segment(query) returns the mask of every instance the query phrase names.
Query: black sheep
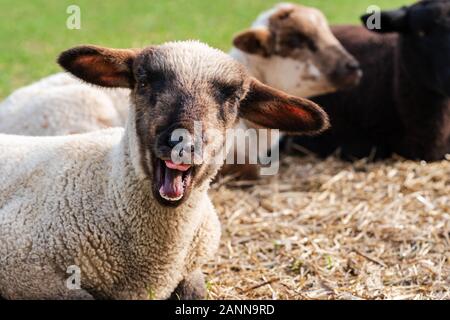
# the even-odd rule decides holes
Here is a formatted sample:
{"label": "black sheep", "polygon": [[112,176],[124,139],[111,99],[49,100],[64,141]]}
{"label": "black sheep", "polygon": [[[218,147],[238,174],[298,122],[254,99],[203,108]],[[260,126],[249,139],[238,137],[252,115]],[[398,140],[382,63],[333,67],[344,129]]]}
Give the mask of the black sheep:
{"label": "black sheep", "polygon": [[[408,7],[404,7],[398,10],[381,12],[381,28],[370,31],[360,26],[335,26],[333,32],[346,49],[359,60],[364,74],[360,85],[350,90],[318,97],[314,100],[321,105],[330,116],[332,128],[320,137],[296,137],[294,141],[321,156],[326,156],[340,148],[342,156],[347,159],[361,158],[372,155],[378,158],[385,158],[395,153],[410,159],[420,159],[431,161],[442,159],[450,149],[450,0],[425,0]],[[362,17],[365,26],[370,16],[366,15]]]}

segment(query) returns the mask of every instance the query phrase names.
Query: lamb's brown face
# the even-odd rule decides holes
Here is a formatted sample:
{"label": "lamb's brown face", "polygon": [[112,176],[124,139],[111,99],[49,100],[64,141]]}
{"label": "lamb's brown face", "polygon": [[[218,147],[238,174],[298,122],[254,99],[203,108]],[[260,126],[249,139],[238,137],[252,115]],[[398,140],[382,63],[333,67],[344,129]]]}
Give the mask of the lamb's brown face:
{"label": "lamb's brown face", "polygon": [[249,30],[243,32],[235,37],[234,45],[242,51],[262,58],[254,62],[259,64],[259,68],[266,83],[295,95],[304,96],[311,96],[348,88],[358,84],[362,74],[359,64],[344,48],[332,33],[325,17],[322,12],[314,8],[289,4],[281,4],[262,14]]}
{"label": "lamb's brown face", "polygon": [[187,198],[191,189],[211,178],[220,167],[220,155],[224,154],[223,146],[226,129],[233,127],[237,119],[239,102],[246,92],[248,85],[247,77],[241,66],[222,53],[211,49],[197,43],[191,43],[189,50],[183,51],[175,50],[171,44],[144,50],[137,56],[133,66],[135,82],[133,94],[136,110],[136,126],[141,149],[142,165],[144,169],[152,178],[155,197],[164,205],[177,205]]}
{"label": "lamb's brown face", "polygon": [[136,143],[131,146],[139,158],[132,161],[138,171],[144,173],[151,183],[155,199],[163,206],[177,206],[187,200],[192,189],[207,185],[208,181],[213,178],[226,155],[225,145],[226,131],[234,126],[239,116],[263,127],[297,133],[315,134],[323,130],[328,126],[327,117],[319,106],[308,100],[291,96],[262,84],[246,74],[244,67],[222,52],[196,41],[169,43],[140,50],[134,49],[112,49],[94,46],[80,46],[63,52],[58,61],[64,68],[85,81],[107,87],[122,87],[131,88],[132,109],[128,118],[127,133]]}

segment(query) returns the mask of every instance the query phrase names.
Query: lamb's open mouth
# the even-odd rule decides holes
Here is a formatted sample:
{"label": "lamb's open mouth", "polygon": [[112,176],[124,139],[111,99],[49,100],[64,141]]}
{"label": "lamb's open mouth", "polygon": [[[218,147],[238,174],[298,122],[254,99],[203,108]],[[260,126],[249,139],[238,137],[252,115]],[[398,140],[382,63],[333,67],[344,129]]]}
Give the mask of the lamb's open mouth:
{"label": "lamb's open mouth", "polygon": [[165,204],[177,204],[187,196],[189,192],[192,180],[193,166],[186,164],[176,164],[170,160],[166,160],[156,159],[155,174],[155,190],[161,198]]}

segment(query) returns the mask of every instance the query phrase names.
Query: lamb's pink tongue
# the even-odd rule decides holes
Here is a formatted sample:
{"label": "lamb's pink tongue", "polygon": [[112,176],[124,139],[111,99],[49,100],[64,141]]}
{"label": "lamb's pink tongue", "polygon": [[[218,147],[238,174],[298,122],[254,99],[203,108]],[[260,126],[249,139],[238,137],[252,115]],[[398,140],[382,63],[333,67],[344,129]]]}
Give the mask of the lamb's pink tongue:
{"label": "lamb's pink tongue", "polygon": [[162,197],[176,200],[181,198],[184,193],[184,189],[182,176],[182,172],[178,170],[174,170],[167,167],[165,169],[164,180],[162,185],[159,190]]}
{"label": "lamb's pink tongue", "polygon": [[173,162],[170,160],[165,160],[165,163],[168,168],[172,169],[176,169],[184,172],[185,171],[190,170],[188,169],[192,166],[188,164],[177,164]]}

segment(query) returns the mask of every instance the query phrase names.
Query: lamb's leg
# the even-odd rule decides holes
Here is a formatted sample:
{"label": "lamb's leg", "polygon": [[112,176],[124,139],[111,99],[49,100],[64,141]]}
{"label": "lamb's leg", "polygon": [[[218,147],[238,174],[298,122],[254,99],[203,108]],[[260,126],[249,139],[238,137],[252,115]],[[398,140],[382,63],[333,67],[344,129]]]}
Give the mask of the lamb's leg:
{"label": "lamb's leg", "polygon": [[193,272],[179,283],[178,287],[174,291],[169,299],[172,300],[202,300],[206,298],[207,292],[205,282],[205,278],[202,272],[198,269]]}

